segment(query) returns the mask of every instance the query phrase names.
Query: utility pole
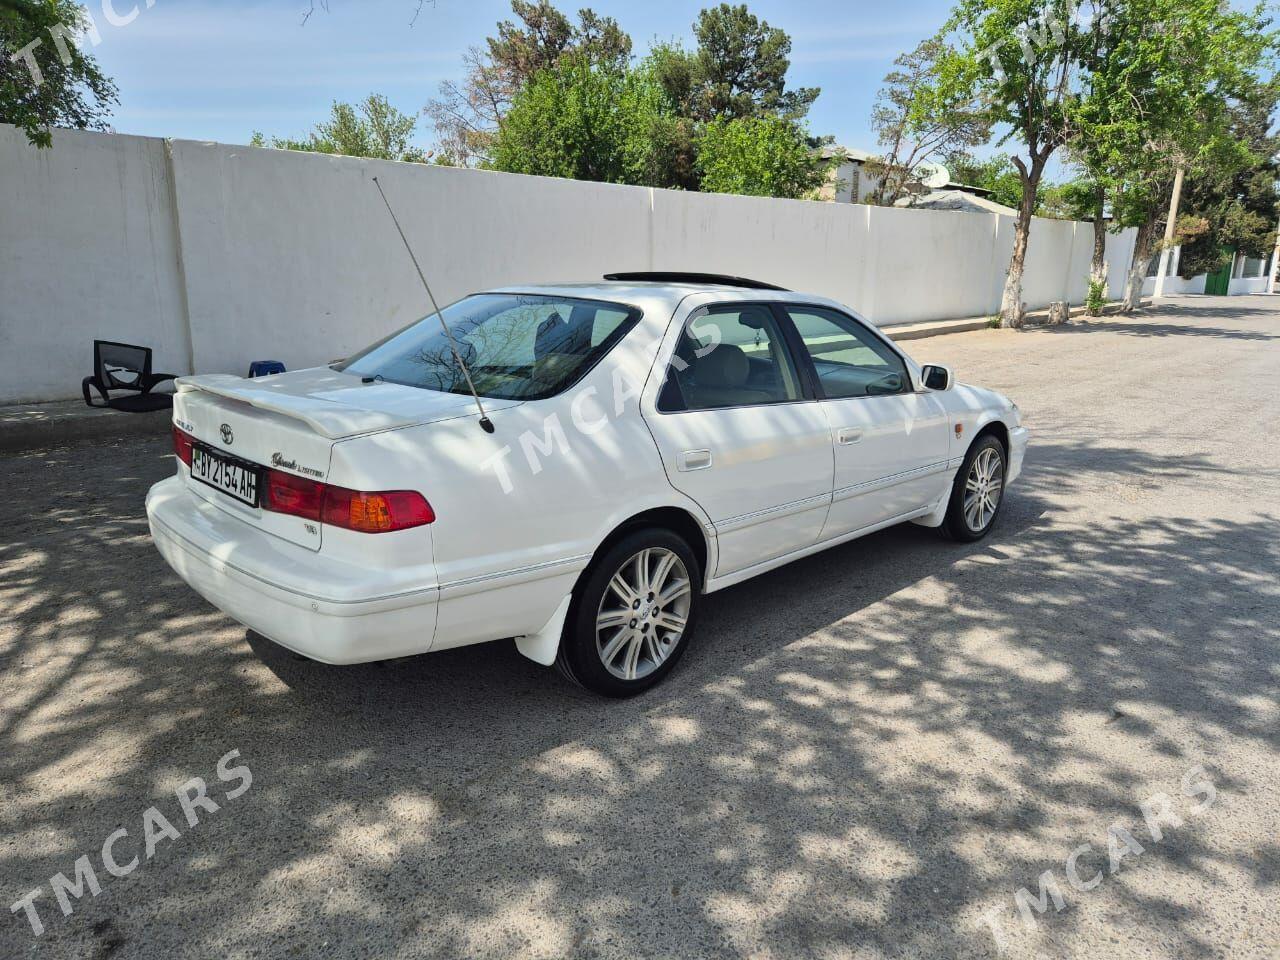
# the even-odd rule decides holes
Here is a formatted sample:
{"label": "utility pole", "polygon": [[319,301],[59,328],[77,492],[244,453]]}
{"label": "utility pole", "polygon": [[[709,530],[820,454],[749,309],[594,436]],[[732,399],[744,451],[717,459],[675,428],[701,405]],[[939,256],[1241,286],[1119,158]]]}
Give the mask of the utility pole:
{"label": "utility pole", "polygon": [[1178,211],[1184,176],[1184,167],[1180,164],[1177,168],[1164,236],[1164,240],[1153,295],[1155,299],[1163,296],[1164,282],[1169,265],[1172,243],[1175,234]]}
{"label": "utility pole", "polygon": [[1278,226],[1276,245],[1273,254],[1272,261],[1270,267],[1267,291],[1270,295],[1276,293],[1276,285],[1278,268],[1280,268],[1280,226]]}

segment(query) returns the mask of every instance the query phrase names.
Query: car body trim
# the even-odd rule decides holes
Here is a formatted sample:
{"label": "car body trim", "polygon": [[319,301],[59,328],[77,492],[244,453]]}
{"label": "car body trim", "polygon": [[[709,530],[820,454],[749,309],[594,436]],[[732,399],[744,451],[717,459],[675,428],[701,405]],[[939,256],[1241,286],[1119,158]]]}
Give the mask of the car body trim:
{"label": "car body trim", "polygon": [[765,573],[799,559],[897,524],[909,521],[928,514],[932,506],[927,506],[824,540],[820,540],[791,552],[726,574],[708,581],[706,593],[715,592]]}
{"label": "car body trim", "polygon": [[441,584],[439,588],[442,600],[470,595],[487,589],[497,581],[505,581],[504,585],[512,585],[540,580],[560,575],[564,572],[564,568],[573,566],[584,567],[591,558],[590,553],[470,577]]}
{"label": "car body trim", "polygon": [[957,464],[963,461],[941,461],[873,480],[847,486],[834,490],[832,501],[837,502],[913,479],[929,476],[950,469],[953,462]]}
{"label": "car body trim", "polygon": [[469,595],[491,587],[497,581],[506,581],[507,585],[530,582],[560,574],[564,567],[576,564],[585,566],[591,555],[575,556],[477,576],[442,584],[425,586],[411,590],[351,599],[339,599],[301,591],[268,579],[227,560],[213,557],[205,550],[156,516],[155,521],[169,535],[198,557],[213,562],[272,588],[306,600],[341,606],[352,606],[413,598],[438,594],[441,600]]}
{"label": "car body trim", "polygon": [[726,519],[715,523],[716,533],[725,533],[745,529],[762,522],[804,512],[822,506],[827,506],[831,501],[830,493],[814,496]]}
{"label": "car body trim", "polygon": [[162,519],[153,514],[150,519],[189,553],[211,566],[217,565],[260,583],[274,590],[309,601],[315,601],[338,606],[356,606],[387,601],[412,598],[438,593],[439,587],[434,585],[389,594],[347,599],[340,599],[301,591],[269,579],[223,558],[213,556],[210,552],[191,540]]}

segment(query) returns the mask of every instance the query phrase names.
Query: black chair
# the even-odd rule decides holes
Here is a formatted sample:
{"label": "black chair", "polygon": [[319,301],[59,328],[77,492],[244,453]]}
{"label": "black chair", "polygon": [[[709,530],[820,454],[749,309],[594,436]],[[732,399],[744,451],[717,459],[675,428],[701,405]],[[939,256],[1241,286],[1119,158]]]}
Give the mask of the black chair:
{"label": "black chair", "polygon": [[[152,349],[144,347],[114,342],[94,340],[94,374],[82,381],[82,391],[86,404],[92,407],[106,407],[129,412],[146,412],[164,409],[172,405],[172,393],[152,393],[153,388],[164,381],[173,380],[176,374],[152,374]],[[100,393],[103,402],[95,404],[90,392],[91,385]],[[129,391],[131,395],[110,397],[110,391]]]}

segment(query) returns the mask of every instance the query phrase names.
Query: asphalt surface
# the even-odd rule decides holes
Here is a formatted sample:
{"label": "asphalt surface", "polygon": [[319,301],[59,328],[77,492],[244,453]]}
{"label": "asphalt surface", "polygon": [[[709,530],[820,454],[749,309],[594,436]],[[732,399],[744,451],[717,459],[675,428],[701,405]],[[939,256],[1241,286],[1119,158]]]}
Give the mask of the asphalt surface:
{"label": "asphalt surface", "polygon": [[[141,506],[146,487],[173,469],[164,440],[69,446],[0,458],[0,897],[6,907],[33,889],[45,932],[36,938],[23,912],[0,911],[0,957],[646,957],[857,958],[998,955],[985,912],[993,910],[1006,957],[1275,957],[1280,918],[1280,301],[1252,298],[1178,300],[1162,311],[1055,329],[977,332],[908,344],[917,359],[953,363],[962,379],[1004,390],[1022,406],[1034,444],[995,533],[980,545],[955,546],[913,525],[884,532],[709,597],[697,642],[667,684],[632,702],[599,701],[498,644],[370,666],[337,669],[302,660],[251,634],[198,599],[168,571],[151,544]],[[61,912],[49,880],[88,854],[102,889]],[[1051,870],[1064,904],[1020,920],[1014,895]],[[173,790],[199,775],[220,807],[189,826]],[[252,770],[252,786],[231,800],[215,768],[229,750]],[[114,859],[143,858],[125,878],[105,871],[100,848],[123,826]],[[1139,804],[1162,792],[1180,825],[1157,820],[1154,841]],[[168,836],[152,814],[153,857],[144,858],[144,812],[153,805],[173,827]],[[1082,890],[1071,885],[1064,862],[1083,843],[1076,865]]]}

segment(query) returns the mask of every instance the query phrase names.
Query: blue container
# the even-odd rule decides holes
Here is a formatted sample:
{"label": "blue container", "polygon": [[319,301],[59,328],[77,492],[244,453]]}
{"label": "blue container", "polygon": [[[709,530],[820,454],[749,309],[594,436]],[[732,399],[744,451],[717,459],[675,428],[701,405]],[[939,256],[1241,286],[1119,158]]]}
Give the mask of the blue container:
{"label": "blue container", "polygon": [[283,362],[274,360],[260,360],[251,362],[248,374],[248,378],[253,378],[276,374],[285,372],[286,368]]}

